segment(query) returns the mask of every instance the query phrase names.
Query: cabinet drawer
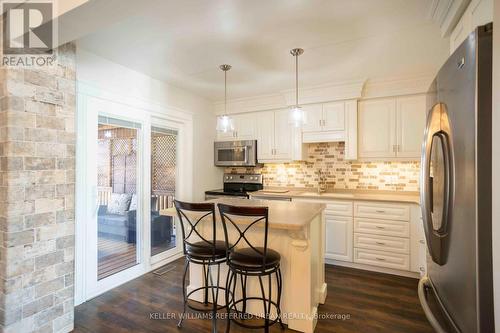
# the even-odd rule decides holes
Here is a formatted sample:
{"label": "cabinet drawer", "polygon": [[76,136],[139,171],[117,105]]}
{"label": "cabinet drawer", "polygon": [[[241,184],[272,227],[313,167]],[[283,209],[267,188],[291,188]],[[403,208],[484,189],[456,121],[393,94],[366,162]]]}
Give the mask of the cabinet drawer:
{"label": "cabinet drawer", "polygon": [[354,248],[354,262],[357,263],[365,264],[384,267],[388,268],[404,270],[409,270],[409,256],[404,254],[389,253],[387,252],[369,250]]}
{"label": "cabinet drawer", "polygon": [[352,216],[353,214],[353,203],[351,202],[339,201],[331,201],[326,204],[325,213],[325,214],[343,216]]}
{"label": "cabinet drawer", "polygon": [[409,254],[410,243],[408,238],[403,238],[383,236],[355,233],[354,236],[354,247],[368,249],[398,253]]}
{"label": "cabinet drawer", "polygon": [[399,204],[376,203],[364,202],[354,202],[354,217],[360,217],[395,220],[409,221],[410,217],[410,209],[409,205]]}
{"label": "cabinet drawer", "polygon": [[360,233],[389,236],[404,237],[408,238],[410,233],[410,224],[406,222],[391,220],[383,220],[363,218],[354,218],[354,231]]}

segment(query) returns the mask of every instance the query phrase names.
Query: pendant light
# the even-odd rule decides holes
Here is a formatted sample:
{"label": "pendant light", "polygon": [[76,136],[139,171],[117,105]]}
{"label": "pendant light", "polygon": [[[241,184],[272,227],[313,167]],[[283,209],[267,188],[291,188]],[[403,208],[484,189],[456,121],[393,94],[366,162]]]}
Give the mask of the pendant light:
{"label": "pendant light", "polygon": [[290,51],[291,55],[295,57],[296,87],[296,96],[295,105],[290,109],[289,114],[289,123],[293,125],[294,127],[298,128],[306,123],[305,114],[299,105],[298,96],[298,57],[304,53],[304,50],[300,48],[295,48]]}
{"label": "pendant light", "polygon": [[224,113],[222,116],[218,116],[217,119],[217,126],[216,128],[218,132],[226,133],[234,130],[233,121],[228,115],[227,112],[227,73],[232,67],[233,66],[226,64],[222,64],[224,65],[220,65],[220,69],[224,72]]}

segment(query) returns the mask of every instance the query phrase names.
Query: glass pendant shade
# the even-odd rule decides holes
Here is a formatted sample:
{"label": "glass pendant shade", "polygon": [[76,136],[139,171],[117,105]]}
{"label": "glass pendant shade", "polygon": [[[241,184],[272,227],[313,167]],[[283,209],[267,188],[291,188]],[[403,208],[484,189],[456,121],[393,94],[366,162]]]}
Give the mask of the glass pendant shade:
{"label": "glass pendant shade", "polygon": [[227,115],[217,116],[217,122],[216,129],[218,132],[225,133],[230,132],[234,130],[233,120]]}
{"label": "glass pendant shade", "polygon": [[299,128],[306,124],[306,117],[305,113],[300,106],[293,106],[289,111],[289,124],[293,125],[295,128]]}

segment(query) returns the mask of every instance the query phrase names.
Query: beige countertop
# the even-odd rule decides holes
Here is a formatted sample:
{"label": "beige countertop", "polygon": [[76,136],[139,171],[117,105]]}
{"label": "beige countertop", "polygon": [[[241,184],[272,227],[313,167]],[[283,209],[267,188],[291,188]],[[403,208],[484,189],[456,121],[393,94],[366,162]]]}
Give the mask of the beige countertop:
{"label": "beige countertop", "polygon": [[359,200],[378,201],[399,202],[420,204],[419,192],[413,192],[391,191],[367,190],[335,190],[331,192],[317,193],[316,189],[300,188],[273,188],[269,187],[260,191],[252,192],[251,196],[259,199],[267,197],[274,197],[278,198],[283,197],[310,199],[335,200]]}
{"label": "beige countertop", "polygon": [[[325,205],[320,203],[310,203],[283,201],[246,199],[224,198],[209,200],[207,202],[221,203],[230,205],[241,206],[265,206],[269,207],[269,227],[272,229],[295,230],[299,230],[306,226],[319,214],[325,209]],[[165,210],[161,210],[159,214],[164,215],[178,217],[175,208],[170,208]],[[241,221],[235,221],[244,224],[248,224],[249,220],[242,219]],[[217,220],[221,216],[216,212]]]}

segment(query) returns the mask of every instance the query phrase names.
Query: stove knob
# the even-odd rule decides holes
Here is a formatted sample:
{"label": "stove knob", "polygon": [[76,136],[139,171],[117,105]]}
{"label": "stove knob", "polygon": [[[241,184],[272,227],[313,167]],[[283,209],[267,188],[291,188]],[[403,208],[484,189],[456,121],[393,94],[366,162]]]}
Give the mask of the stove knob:
{"label": "stove knob", "polygon": [[234,178],[231,176],[228,178],[231,180]]}

